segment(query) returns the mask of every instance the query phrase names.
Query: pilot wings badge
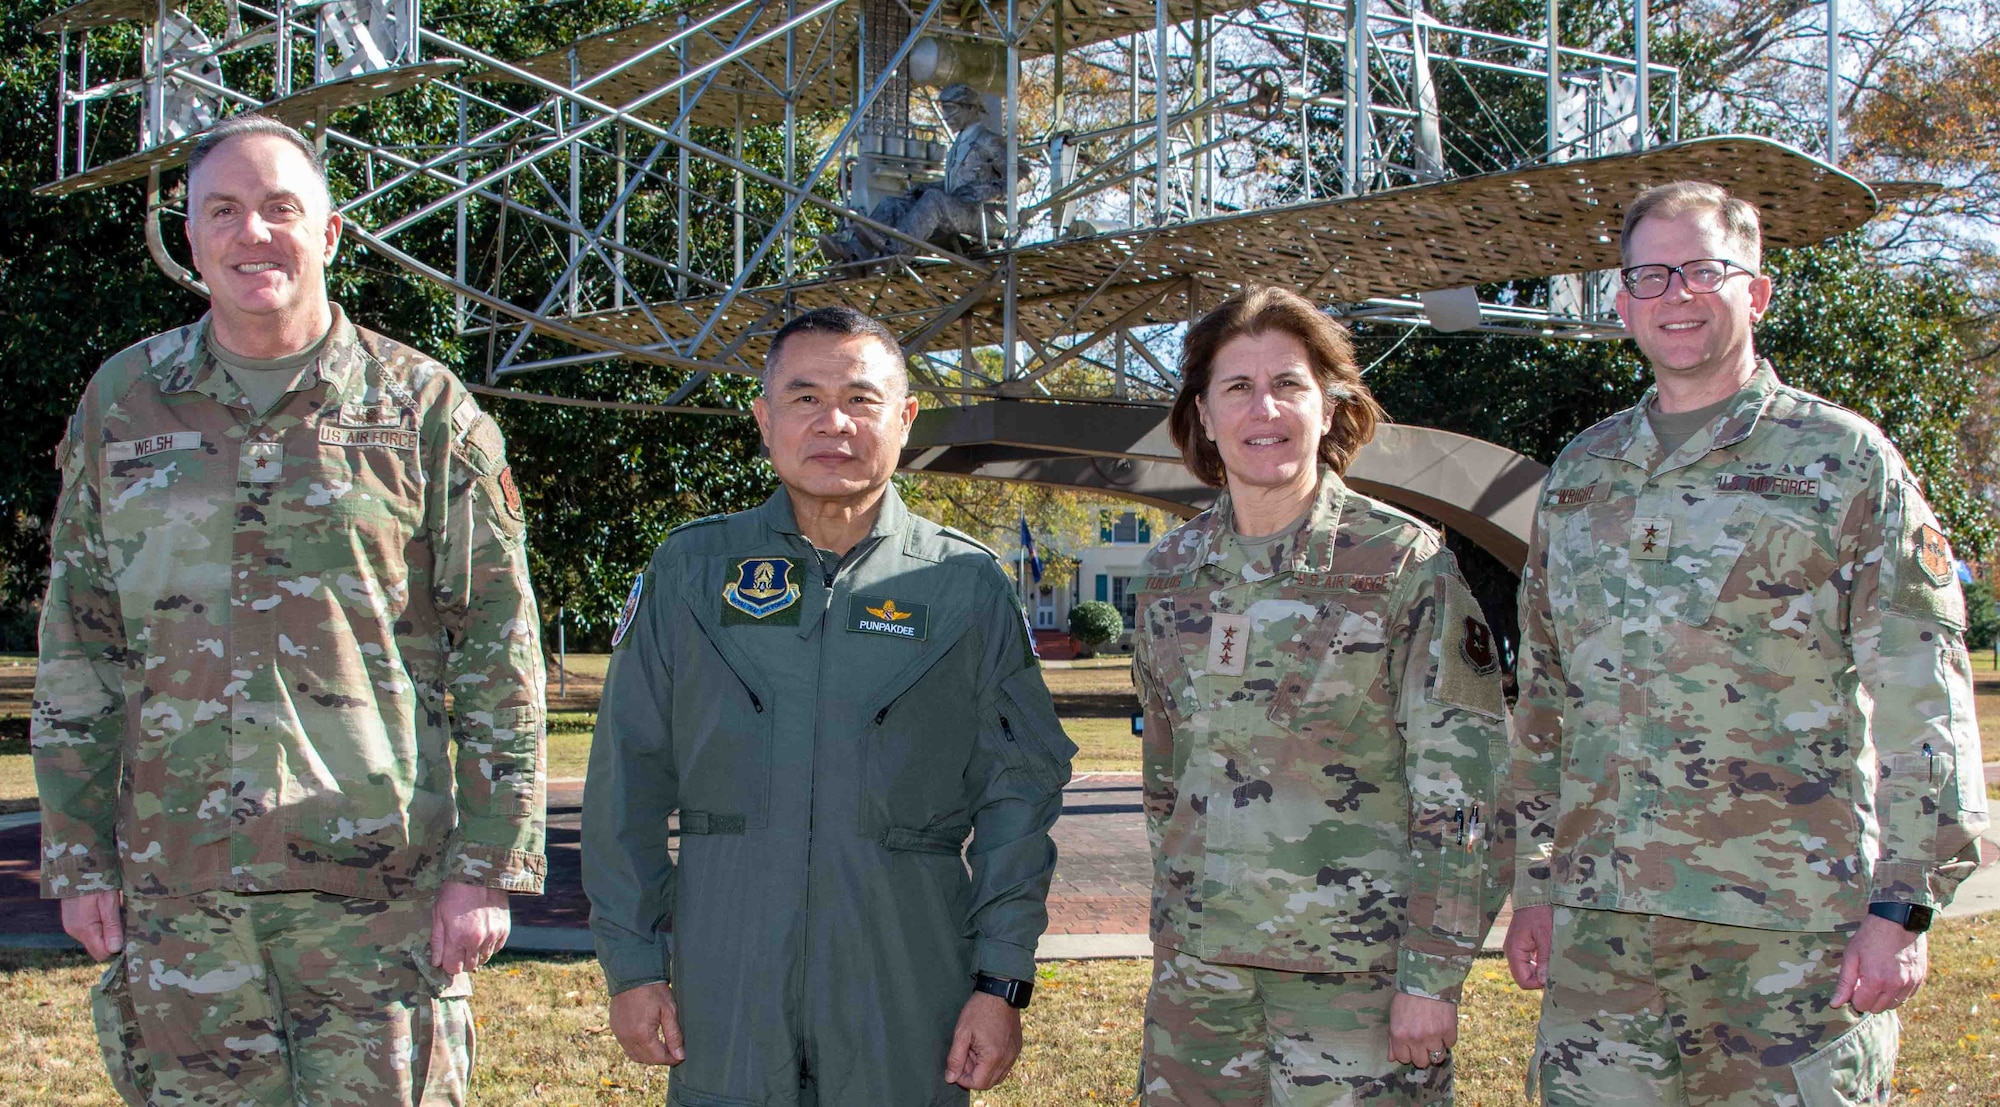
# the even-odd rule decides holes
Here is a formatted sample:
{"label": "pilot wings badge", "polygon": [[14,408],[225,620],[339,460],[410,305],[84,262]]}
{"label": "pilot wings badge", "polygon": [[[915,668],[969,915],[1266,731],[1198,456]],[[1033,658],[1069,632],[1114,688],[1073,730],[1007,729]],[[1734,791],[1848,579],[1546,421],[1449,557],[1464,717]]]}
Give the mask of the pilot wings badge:
{"label": "pilot wings badge", "polygon": [[789,579],[796,563],[786,558],[750,558],[737,562],[737,579],[724,585],[723,596],[726,606],[725,617],[733,610],[754,620],[764,620],[795,605],[801,594],[799,585]]}

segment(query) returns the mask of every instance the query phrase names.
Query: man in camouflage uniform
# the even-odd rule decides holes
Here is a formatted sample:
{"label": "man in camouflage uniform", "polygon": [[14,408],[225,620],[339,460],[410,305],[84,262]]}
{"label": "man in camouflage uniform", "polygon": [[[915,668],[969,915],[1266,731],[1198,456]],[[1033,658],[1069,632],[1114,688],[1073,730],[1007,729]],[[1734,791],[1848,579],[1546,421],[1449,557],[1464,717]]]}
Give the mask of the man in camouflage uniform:
{"label": "man in camouflage uniform", "polygon": [[116,354],[91,379],[59,453],[64,488],[55,512],[31,741],[43,814],[42,891],[63,900],[64,927],[109,967],[94,994],[95,1017],[113,1083],[130,1104],[425,1104],[462,1102],[473,1049],[466,974],[506,940],[508,894],[539,892],[543,876],[543,669],[524,553],[524,522],[497,428],[450,372],[413,350],[354,326],[326,297],[324,275],[341,227],[312,147],[288,127],[242,116],[205,135],[190,157],[189,243],[212,296],[207,317]]}
{"label": "man in camouflage uniform", "polygon": [[1769,302],[1755,210],[1711,185],[1680,183],[1645,192],[1625,213],[1622,315],[1657,378],[1640,404],[1585,431],[1561,453],[1548,479],[1522,583],[1520,687],[1514,770],[1520,832],[1509,962],[1522,987],[1548,987],[1529,1080],[1550,1104],[1802,1104],[1886,1102],[1898,1043],[1895,1010],[1924,980],[1927,921],[1977,863],[1976,837],[1987,821],[1959,587],[1946,538],[1901,457],[1877,428],[1855,414],[1783,384],[1753,353],[1750,330]]}

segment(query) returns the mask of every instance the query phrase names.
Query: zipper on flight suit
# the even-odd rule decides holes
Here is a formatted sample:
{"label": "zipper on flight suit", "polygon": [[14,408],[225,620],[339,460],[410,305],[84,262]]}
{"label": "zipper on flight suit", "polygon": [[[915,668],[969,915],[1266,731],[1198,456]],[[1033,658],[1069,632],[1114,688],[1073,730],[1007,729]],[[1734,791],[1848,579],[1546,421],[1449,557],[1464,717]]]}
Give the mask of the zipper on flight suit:
{"label": "zipper on flight suit", "polygon": [[724,665],[739,682],[748,697],[756,713],[761,714],[766,710],[759,697],[749,683],[729,660],[729,655],[723,651],[699,618],[692,620],[697,629],[708,642],[710,646],[722,660]]}

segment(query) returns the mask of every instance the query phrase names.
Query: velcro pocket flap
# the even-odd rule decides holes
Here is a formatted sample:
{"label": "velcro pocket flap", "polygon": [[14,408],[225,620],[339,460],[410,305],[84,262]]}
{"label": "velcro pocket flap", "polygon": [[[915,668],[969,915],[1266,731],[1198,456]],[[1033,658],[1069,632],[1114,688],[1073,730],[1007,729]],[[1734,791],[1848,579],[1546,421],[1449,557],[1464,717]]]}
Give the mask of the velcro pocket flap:
{"label": "velcro pocket flap", "polygon": [[944,854],[957,854],[961,851],[966,835],[963,829],[956,834],[906,827],[891,826],[882,836],[882,843],[887,849]]}

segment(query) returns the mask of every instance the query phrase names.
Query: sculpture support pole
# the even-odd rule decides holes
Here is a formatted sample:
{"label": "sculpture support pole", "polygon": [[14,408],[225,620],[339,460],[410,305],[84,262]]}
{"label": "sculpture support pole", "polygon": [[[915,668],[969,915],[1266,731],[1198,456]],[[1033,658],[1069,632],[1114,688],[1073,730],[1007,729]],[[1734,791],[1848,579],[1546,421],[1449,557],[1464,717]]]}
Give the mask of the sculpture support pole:
{"label": "sculpture support pole", "polygon": [[1019,373],[1017,333],[1018,317],[1018,270],[1015,255],[1010,251],[1019,238],[1019,206],[1018,202],[1020,35],[1018,0],[1007,0],[1007,62],[1003,125],[1006,133],[1006,157],[1003,175],[1005,188],[1006,244],[1010,249],[1006,262],[1003,291],[1003,383],[1013,381]]}

